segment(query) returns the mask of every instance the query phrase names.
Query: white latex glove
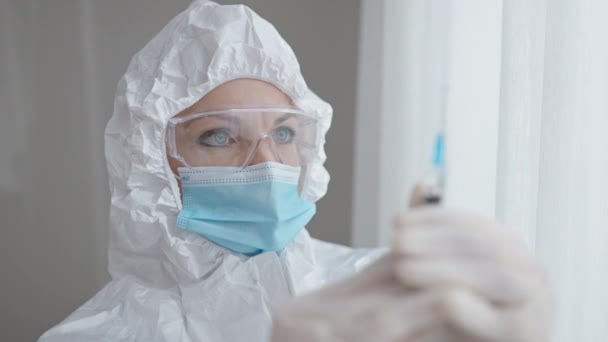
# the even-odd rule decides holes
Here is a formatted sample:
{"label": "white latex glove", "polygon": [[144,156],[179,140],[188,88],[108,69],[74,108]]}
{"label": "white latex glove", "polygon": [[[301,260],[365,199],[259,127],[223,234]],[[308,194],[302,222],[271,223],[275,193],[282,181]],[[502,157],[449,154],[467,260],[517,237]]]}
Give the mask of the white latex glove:
{"label": "white latex glove", "polygon": [[553,306],[550,288],[546,273],[522,241],[508,228],[481,216],[460,211],[427,207],[413,210],[396,219],[393,250],[396,255],[395,274],[406,287],[425,292],[432,290],[440,291],[442,295],[436,308],[446,326],[448,339],[429,336],[429,340],[491,342],[541,342],[550,341]]}
{"label": "white latex glove", "polygon": [[291,300],[273,313],[273,321],[272,342],[343,342],[374,341],[378,342],[399,341],[419,341],[416,336],[427,336],[429,332],[441,328],[441,322],[436,309],[442,294],[434,291],[410,291],[395,278],[395,255],[386,255],[357,275],[321,289]]}

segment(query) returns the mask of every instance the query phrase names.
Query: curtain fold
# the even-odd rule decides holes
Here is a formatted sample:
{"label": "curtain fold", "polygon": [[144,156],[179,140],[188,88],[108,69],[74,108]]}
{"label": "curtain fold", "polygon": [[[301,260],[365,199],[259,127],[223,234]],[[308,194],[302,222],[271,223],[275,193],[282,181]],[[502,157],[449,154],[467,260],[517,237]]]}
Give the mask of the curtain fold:
{"label": "curtain fold", "polygon": [[608,200],[605,195],[608,188],[608,41],[606,37],[608,4],[601,1],[570,1],[562,0],[542,1],[508,0],[504,2],[500,118],[497,185],[497,215],[518,228],[549,268],[554,282],[559,311],[556,323],[557,333],[555,341],[562,342],[580,341],[591,342],[608,340],[608,210]]}

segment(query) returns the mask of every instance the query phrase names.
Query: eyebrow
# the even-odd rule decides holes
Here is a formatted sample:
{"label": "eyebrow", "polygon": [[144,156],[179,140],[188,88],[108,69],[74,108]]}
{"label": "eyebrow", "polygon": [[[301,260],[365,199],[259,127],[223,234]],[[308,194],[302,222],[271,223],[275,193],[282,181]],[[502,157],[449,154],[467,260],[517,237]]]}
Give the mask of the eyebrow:
{"label": "eyebrow", "polygon": [[283,122],[286,121],[292,117],[296,116],[295,115],[291,113],[286,113],[286,114],[278,118],[274,121],[274,125],[278,125]]}
{"label": "eyebrow", "polygon": [[[233,115],[223,114],[213,114],[206,117],[210,117],[222,120],[231,123],[235,125],[240,126],[241,123],[239,117]],[[296,115],[291,113],[287,113],[282,116],[278,118],[274,121],[273,125],[278,125],[288,120]],[[192,122],[194,122],[194,120],[192,121],[187,121],[184,123],[186,128],[188,128]]]}
{"label": "eyebrow", "polygon": [[[207,117],[211,117],[223,120],[238,125],[240,125],[240,119],[236,116],[224,114],[213,114],[215,115],[210,115]],[[278,118],[274,121],[274,125],[277,125],[295,116],[295,115],[291,113],[287,113],[282,116]]]}
{"label": "eyebrow", "polygon": [[[209,118],[213,118],[228,122],[238,126],[240,126],[240,120],[238,117],[230,115],[224,114],[213,114],[205,117]],[[185,128],[189,128],[192,123],[196,122],[196,120],[190,120],[184,122],[184,126]]]}

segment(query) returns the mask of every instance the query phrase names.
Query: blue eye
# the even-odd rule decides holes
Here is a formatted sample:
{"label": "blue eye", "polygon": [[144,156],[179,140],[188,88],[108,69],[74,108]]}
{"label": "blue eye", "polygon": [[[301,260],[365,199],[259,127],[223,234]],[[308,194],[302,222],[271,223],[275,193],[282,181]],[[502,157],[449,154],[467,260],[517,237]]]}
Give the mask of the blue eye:
{"label": "blue eye", "polygon": [[274,140],[278,143],[283,144],[291,143],[293,140],[295,135],[295,131],[292,129],[288,127],[282,126],[284,127],[280,127],[276,130],[275,131],[273,135]]}
{"label": "blue eye", "polygon": [[231,137],[229,131],[222,129],[214,129],[208,131],[204,133],[199,137],[197,142],[202,146],[211,147],[221,147],[228,146],[231,142]]}

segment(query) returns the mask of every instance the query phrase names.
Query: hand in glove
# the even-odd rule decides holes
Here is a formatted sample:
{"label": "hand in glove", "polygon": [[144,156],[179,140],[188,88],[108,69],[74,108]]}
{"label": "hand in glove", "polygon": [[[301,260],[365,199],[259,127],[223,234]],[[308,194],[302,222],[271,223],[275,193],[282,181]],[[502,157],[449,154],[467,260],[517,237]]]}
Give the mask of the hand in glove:
{"label": "hand in glove", "polygon": [[[549,342],[552,305],[549,287],[544,271],[523,243],[511,231],[491,220],[459,211],[426,208],[414,210],[396,220],[392,253],[382,258],[360,274],[317,291],[295,299],[275,312],[272,341],[340,342],[345,341],[459,342]],[[418,187],[412,199],[413,207],[425,204],[420,196],[422,188]]]}
{"label": "hand in glove", "polygon": [[412,291],[403,286],[394,276],[394,255],[386,255],[357,275],[311,293],[293,299],[273,313],[272,342],[342,342],[375,341],[379,342],[398,341],[418,341],[415,336],[424,335],[431,331],[439,329],[441,322],[436,309],[442,294],[434,291]]}
{"label": "hand in glove", "polygon": [[551,322],[553,307],[546,273],[522,241],[508,228],[478,215],[457,211],[428,207],[413,210],[396,219],[393,251],[396,255],[395,274],[407,288],[426,292],[433,290],[442,292],[437,309],[450,338],[444,341],[491,342],[542,342],[550,340]]}

